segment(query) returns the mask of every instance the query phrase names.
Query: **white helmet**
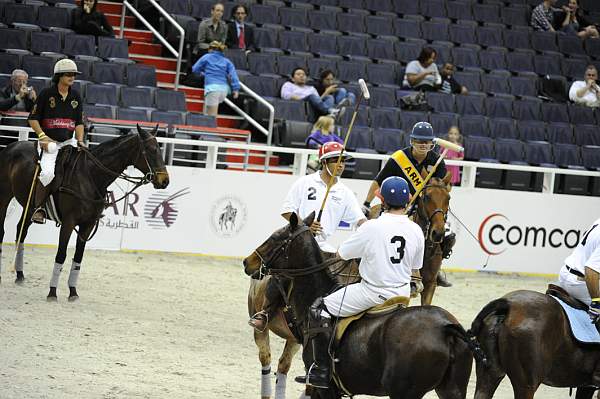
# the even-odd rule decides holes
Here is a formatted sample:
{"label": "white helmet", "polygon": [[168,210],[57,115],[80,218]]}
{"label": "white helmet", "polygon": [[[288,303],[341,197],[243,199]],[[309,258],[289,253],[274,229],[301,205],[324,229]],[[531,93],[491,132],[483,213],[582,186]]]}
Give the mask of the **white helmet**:
{"label": "white helmet", "polygon": [[56,62],[56,63],[54,67],[54,74],[69,73],[74,73],[79,74],[81,73],[77,70],[77,66],[73,60],[64,58]]}

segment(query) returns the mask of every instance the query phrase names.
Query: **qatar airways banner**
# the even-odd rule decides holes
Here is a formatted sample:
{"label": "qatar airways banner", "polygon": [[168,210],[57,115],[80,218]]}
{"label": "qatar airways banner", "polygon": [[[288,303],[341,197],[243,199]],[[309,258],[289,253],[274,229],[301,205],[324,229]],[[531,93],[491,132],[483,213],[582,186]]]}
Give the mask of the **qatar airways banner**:
{"label": "qatar airways banner", "polygon": [[[121,201],[106,208],[96,235],[88,244],[88,248],[108,249],[149,250],[197,253],[225,256],[246,256],[274,231],[286,223],[280,215],[281,205],[290,187],[298,177],[286,175],[170,167],[171,184],[164,190],[155,190],[149,185],[140,188]],[[458,220],[450,214],[449,220],[457,235],[457,242],[452,257],[445,262],[445,267],[481,270],[556,274],[571,251],[579,242],[592,221],[598,218],[598,198],[496,190],[452,188],[451,210]],[[32,225],[26,242],[57,245],[59,230],[51,221],[42,226]],[[5,242],[13,241],[21,208],[13,201],[7,214]],[[369,181],[345,180],[346,184],[356,193],[361,204],[370,185]],[[131,188],[127,182],[112,184],[109,194],[111,199],[119,199]],[[335,246],[351,234],[350,229],[341,227],[331,241]],[[70,245],[75,243],[75,232]]]}

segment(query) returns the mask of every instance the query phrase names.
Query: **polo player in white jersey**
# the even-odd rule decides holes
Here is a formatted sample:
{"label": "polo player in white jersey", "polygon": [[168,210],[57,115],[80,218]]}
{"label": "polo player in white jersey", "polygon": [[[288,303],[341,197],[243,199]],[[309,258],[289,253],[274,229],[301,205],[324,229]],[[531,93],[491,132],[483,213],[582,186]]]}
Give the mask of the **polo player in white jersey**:
{"label": "polo player in white jersey", "polygon": [[343,243],[338,250],[338,255],[345,260],[360,258],[359,273],[362,279],[359,283],[352,284],[314,302],[309,311],[309,327],[317,327],[318,332],[310,338],[304,349],[312,347],[314,363],[308,367],[307,384],[319,388],[329,388],[331,360],[328,349],[333,327],[331,317],[347,317],[357,314],[396,296],[410,297],[411,277],[420,277],[419,270],[422,266],[424,253],[424,238],[421,228],[406,216],[406,208],[411,196],[407,181],[401,177],[393,176],[383,180],[379,194],[385,211],[379,218],[370,220],[361,225],[356,232]]}
{"label": "polo player in white jersey", "polygon": [[[366,222],[366,218],[362,212],[355,194],[336,177],[343,173],[345,162],[350,156],[343,152],[343,146],[336,142],[327,142],[319,150],[319,160],[321,164],[321,170],[309,175],[304,176],[297,180],[291,188],[284,201],[281,215],[288,221],[292,213],[296,213],[302,220],[314,212],[318,213],[324,198],[332,174],[336,176],[325,205],[320,222],[315,219],[310,228],[326,258],[335,256],[335,248],[326,241],[336,230],[342,221],[353,226]],[[253,316],[248,323],[253,327],[263,330],[275,311],[283,305],[279,289],[273,284],[269,284],[266,291],[266,298],[262,311]],[[342,158],[337,171],[333,170],[341,152]]]}

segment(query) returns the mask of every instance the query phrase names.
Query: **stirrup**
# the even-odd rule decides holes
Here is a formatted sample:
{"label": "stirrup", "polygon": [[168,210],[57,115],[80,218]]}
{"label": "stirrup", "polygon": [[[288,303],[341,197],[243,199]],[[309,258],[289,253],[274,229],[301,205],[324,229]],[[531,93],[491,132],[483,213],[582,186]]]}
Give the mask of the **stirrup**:
{"label": "stirrup", "polygon": [[268,313],[263,310],[261,310],[253,315],[249,320],[248,323],[251,327],[255,328],[256,330],[260,332],[264,332],[268,325],[269,319],[268,321],[269,317]]}
{"label": "stirrup", "polygon": [[46,223],[47,215],[43,207],[39,207],[34,210],[34,211],[31,217],[31,222],[38,224],[44,224]]}
{"label": "stirrup", "polygon": [[[315,363],[313,363],[309,369],[306,375],[306,385],[315,388],[326,389],[330,388],[330,377],[328,369],[321,368]],[[317,373],[321,369],[321,374],[315,375],[315,368]]]}

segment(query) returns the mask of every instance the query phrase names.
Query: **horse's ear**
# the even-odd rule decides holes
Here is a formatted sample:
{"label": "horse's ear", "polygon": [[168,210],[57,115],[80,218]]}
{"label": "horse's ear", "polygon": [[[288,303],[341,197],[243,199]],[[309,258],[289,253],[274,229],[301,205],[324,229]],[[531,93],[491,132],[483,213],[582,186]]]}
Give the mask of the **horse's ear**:
{"label": "horse's ear", "polygon": [[299,223],[299,219],[296,213],[294,212],[292,212],[289,220],[292,230],[296,229]]}
{"label": "horse's ear", "polygon": [[136,124],[138,135],[140,135],[142,137],[147,133],[144,129],[143,130],[139,124]]}
{"label": "horse's ear", "polygon": [[447,188],[449,192],[451,188],[451,184],[450,184],[452,177],[452,172],[448,170],[445,176],[442,181],[447,187]]}
{"label": "horse's ear", "polygon": [[149,133],[154,137],[156,137],[158,131],[159,125],[158,123],[157,123],[153,130]]}
{"label": "horse's ear", "polygon": [[316,215],[316,211],[312,211],[304,220],[303,223],[307,226],[311,226],[313,223]]}

